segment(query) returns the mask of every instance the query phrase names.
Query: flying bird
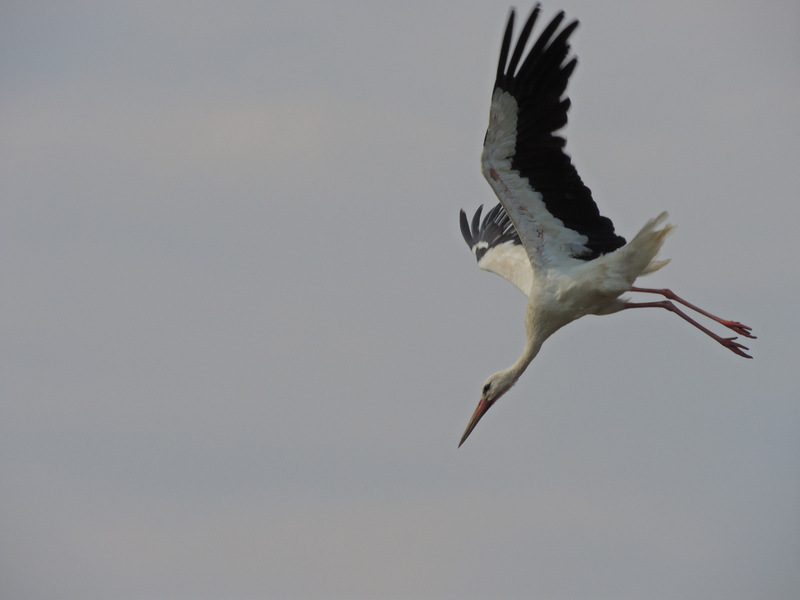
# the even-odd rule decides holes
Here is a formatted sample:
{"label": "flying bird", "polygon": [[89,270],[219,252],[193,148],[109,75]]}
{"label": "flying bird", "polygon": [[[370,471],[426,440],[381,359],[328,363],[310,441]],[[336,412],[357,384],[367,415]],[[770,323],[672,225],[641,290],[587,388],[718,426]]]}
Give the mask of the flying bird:
{"label": "flying bird", "polygon": [[[750,358],[745,347],[733,337],[721,337],[678,308],[677,303],[748,338],[754,338],[749,327],[738,322],[722,319],[680,298],[669,289],[634,287],[637,278],[662,268],[669,260],[657,260],[657,254],[673,226],[665,223],[666,211],[646,223],[629,243],[617,233],[611,220],[600,214],[588,187],[583,183],[565,150],[565,139],[555,134],[566,125],[570,101],[564,91],[578,60],[570,55],[569,37],[579,24],[575,20],[562,27],[566,15],[560,11],[541,32],[537,40],[525,50],[540,11],[538,3],[524,24],[512,50],[515,10],[511,10],[502,43],[482,156],[482,172],[500,201],[481,220],[482,205],[469,221],[462,209],[459,218],[462,234],[481,267],[510,281],[528,298],[525,316],[526,343],[522,354],[512,366],[489,376],[483,384],[481,398],[460,440],[461,446],[490,407],[513,386],[540,350],[545,340],[560,328],[587,314],[604,315],[627,309],[657,307],[673,312],[739,356]],[[629,292],[657,295],[658,299],[636,303],[620,296]]]}

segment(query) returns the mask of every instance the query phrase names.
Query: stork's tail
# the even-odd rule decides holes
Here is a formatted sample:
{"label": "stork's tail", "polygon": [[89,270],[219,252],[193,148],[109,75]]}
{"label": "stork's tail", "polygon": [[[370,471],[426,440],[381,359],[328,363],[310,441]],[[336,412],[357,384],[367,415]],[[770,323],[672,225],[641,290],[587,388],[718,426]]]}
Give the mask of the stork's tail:
{"label": "stork's tail", "polygon": [[622,261],[626,266],[627,275],[631,284],[638,276],[652,273],[660,269],[670,262],[670,259],[657,260],[656,257],[663,244],[665,239],[674,229],[674,225],[666,224],[662,227],[658,228],[668,217],[667,211],[648,221],[630,242],[619,251],[624,257]]}

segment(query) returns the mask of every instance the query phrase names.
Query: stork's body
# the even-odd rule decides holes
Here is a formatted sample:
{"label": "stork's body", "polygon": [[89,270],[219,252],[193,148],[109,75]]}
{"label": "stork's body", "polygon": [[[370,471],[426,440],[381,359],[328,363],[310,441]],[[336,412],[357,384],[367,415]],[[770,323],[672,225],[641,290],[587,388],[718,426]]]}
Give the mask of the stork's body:
{"label": "stork's body", "polygon": [[[554,133],[566,124],[569,101],[563,94],[577,60],[567,60],[569,52],[568,38],[577,25],[576,20],[558,31],[565,14],[558,13],[526,54],[525,47],[539,12],[538,4],[524,25],[509,60],[514,19],[512,10],[503,40],[482,158],[482,171],[500,201],[482,220],[480,207],[470,223],[462,210],[461,231],[481,267],[507,279],[528,297],[525,320],[526,345],[518,361],[509,368],[494,374],[485,381],[480,401],[459,444],[463,443],[485,412],[517,381],[549,336],[568,323],[587,314],[603,315],[637,307],[660,307],[672,311],[737,354],[749,358],[735,338],[724,338],[710,331],[675,306],[673,300],[749,338],[751,329],[737,322],[721,319],[684,301],[670,291],[633,287],[637,278],[661,268],[669,261],[655,258],[672,226],[664,224],[666,212],[648,222],[629,243],[615,233],[612,222],[600,214],[588,188],[584,185],[564,149],[565,141]],[[664,299],[636,304],[620,297],[628,291],[662,295]]]}

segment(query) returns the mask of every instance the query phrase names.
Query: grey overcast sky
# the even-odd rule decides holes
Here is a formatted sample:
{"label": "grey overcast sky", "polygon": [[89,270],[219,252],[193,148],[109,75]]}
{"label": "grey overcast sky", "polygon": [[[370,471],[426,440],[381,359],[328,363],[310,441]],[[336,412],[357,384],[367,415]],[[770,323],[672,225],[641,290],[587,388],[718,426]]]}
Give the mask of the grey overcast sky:
{"label": "grey overcast sky", "polygon": [[695,303],[754,326],[753,361],[738,358],[664,310],[582,319],[552,337],[522,379],[484,419],[462,449],[455,449],[487,375],[514,362],[522,348],[524,299],[511,285],[478,269],[458,231],[457,211],[496,201],[478,168],[495,65],[509,4],[496,1],[76,2],[6,2],[0,10],[0,304],[0,595],[10,600],[625,599],[774,600],[800,597],[800,370],[797,257],[800,252],[800,5],[794,0],[546,1],[546,20],[562,8],[581,21],[572,45],[580,60],[572,82],[568,149],[604,213],[626,237],[665,208],[678,228],[663,252],[673,263],[642,284],[671,287]]}

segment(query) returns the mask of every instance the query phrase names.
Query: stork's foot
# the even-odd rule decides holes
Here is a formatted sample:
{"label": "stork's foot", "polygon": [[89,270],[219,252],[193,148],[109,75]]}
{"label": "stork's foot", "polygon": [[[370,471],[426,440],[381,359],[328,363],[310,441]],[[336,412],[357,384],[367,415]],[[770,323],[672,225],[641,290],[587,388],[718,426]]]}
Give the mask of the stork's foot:
{"label": "stork's foot", "polygon": [[752,328],[750,327],[735,321],[724,320],[720,320],[719,323],[741,335],[748,338],[753,339],[757,337],[751,334]]}
{"label": "stork's foot", "polygon": [[734,337],[728,338],[717,337],[716,339],[724,346],[729,349],[736,354],[743,357],[752,359],[752,356],[744,352],[750,349],[735,340],[738,339]]}

